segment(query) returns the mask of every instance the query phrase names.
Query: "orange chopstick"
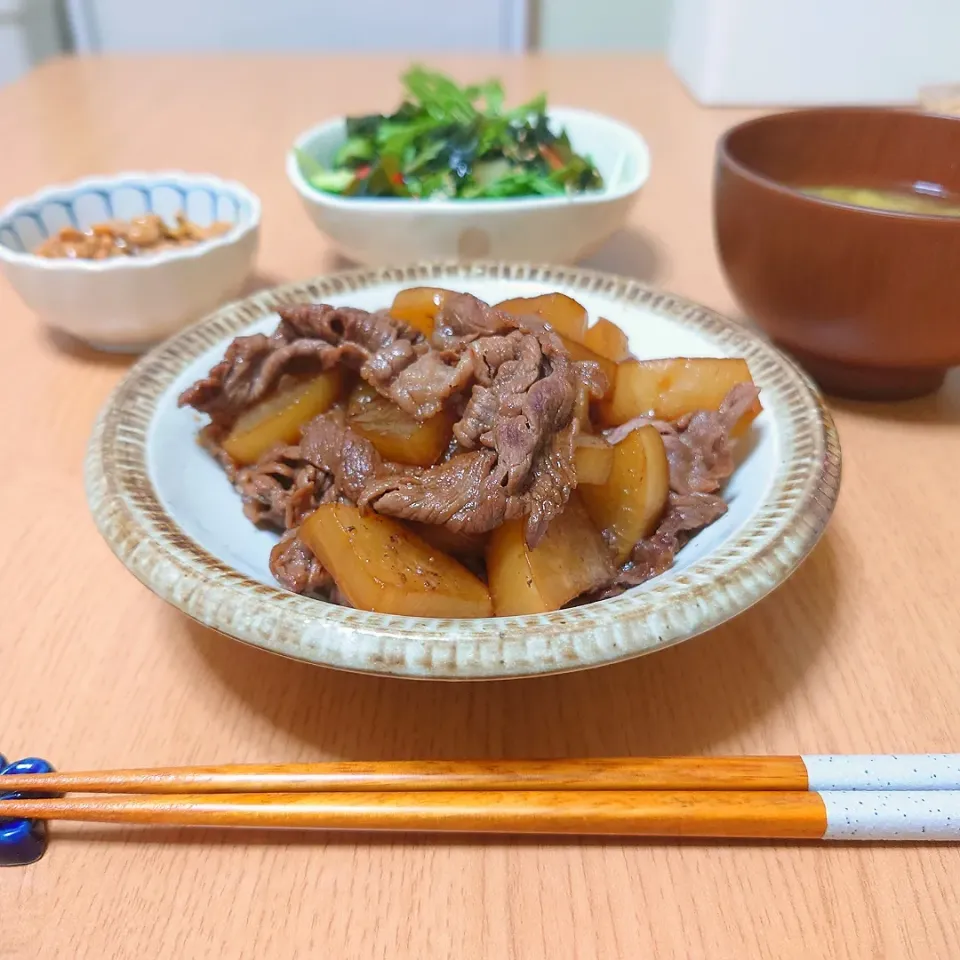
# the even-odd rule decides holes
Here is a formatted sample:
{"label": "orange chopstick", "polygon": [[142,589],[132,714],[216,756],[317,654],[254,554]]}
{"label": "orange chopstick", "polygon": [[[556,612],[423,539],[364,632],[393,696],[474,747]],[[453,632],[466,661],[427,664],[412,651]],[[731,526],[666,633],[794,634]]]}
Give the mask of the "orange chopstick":
{"label": "orange chopstick", "polygon": [[2,812],[11,817],[132,824],[243,827],[321,828],[331,830],[497,833],[502,834],[609,835],[631,836],[798,839],[822,839],[828,825],[825,805],[818,793],[791,791],[537,791],[518,790],[499,792],[384,792],[309,794],[267,794],[160,796],[106,796],[56,799],[26,799],[2,801]]}
{"label": "orange chopstick", "polygon": [[807,768],[802,757],[675,757],[536,760],[398,761],[206,766],[135,769],[94,772],[6,775],[0,781],[3,792],[25,791],[151,794],[376,791],[663,790],[771,790],[804,791],[809,788]]}

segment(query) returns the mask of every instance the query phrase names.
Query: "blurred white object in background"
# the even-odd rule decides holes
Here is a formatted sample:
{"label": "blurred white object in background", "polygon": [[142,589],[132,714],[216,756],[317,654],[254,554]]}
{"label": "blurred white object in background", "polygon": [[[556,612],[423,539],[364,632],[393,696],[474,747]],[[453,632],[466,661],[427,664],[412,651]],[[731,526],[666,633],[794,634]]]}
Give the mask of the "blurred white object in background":
{"label": "blurred white object in background", "polygon": [[675,0],[667,55],[671,66],[699,102],[709,105],[791,106],[825,104],[892,104],[916,102],[920,86],[960,80],[960,2],[956,0]]}
{"label": "blurred white object in background", "polygon": [[55,0],[0,0],[0,86],[14,80],[47,58],[63,51],[63,44]]}
{"label": "blurred white object in background", "polygon": [[371,0],[361,3],[332,0],[165,0],[156,3],[139,0],[65,0],[75,44],[78,53],[138,53],[238,51],[289,52],[437,51],[450,50],[484,52],[525,50],[527,38],[527,0],[476,0],[451,4],[450,0]]}

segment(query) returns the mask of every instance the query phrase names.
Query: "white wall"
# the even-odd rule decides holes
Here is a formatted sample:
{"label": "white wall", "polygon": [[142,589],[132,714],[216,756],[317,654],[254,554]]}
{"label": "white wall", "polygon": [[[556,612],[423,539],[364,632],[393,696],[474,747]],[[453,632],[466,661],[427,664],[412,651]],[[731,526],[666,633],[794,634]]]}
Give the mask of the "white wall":
{"label": "white wall", "polygon": [[667,42],[672,0],[534,0],[540,48],[544,50],[573,51],[607,50],[636,51],[662,50]]}

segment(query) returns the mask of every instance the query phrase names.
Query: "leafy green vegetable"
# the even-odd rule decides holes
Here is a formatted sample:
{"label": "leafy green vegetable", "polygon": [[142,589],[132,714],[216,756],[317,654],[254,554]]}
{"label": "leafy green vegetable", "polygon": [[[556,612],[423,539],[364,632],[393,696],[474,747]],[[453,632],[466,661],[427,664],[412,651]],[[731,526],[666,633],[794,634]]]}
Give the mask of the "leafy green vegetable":
{"label": "leafy green vegetable", "polygon": [[325,169],[318,162],[301,150],[297,150],[297,157],[300,169],[308,183],[316,189],[326,192],[341,194],[346,192],[356,178],[354,171],[349,169]]}
{"label": "leafy green vegetable", "polygon": [[360,136],[352,136],[347,139],[336,152],[334,160],[334,167],[355,168],[371,162],[375,157],[375,146],[369,138]]}
{"label": "leafy green vegetable", "polygon": [[405,94],[402,104],[392,115],[376,114],[346,118],[347,139],[337,150],[329,169],[301,150],[297,155],[302,174],[316,190],[352,197],[387,197],[493,199],[532,196],[564,196],[602,188],[602,177],[590,159],[574,152],[565,129],[556,135],[549,127],[544,94],[509,110],[504,110],[504,92],[498,80],[462,87],[445,75],[415,65],[402,76]]}

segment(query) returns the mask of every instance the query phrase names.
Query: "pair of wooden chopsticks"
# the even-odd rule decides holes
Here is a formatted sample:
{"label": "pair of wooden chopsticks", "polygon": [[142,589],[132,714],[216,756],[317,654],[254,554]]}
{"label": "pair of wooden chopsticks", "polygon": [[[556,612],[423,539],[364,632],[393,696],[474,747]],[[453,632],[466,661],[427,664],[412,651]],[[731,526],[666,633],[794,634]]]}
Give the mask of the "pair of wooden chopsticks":
{"label": "pair of wooden chopsticks", "polygon": [[[6,775],[0,778],[0,792],[22,795],[0,801],[0,817],[147,824],[371,830],[784,839],[960,840],[960,754],[900,756],[684,757],[522,761],[444,761],[221,766],[97,772]],[[91,796],[33,798],[24,794],[91,793]]]}

